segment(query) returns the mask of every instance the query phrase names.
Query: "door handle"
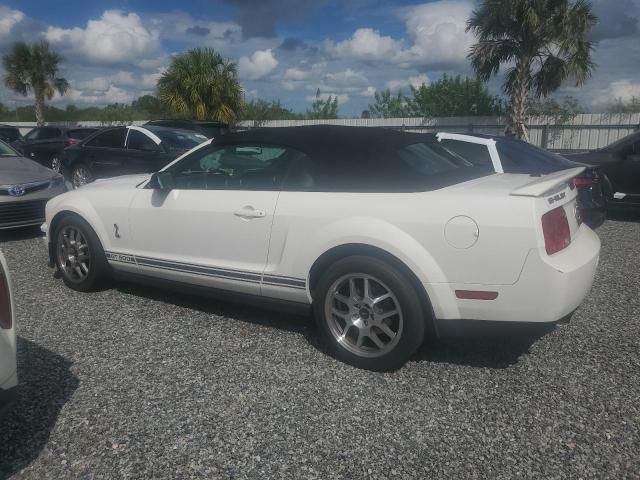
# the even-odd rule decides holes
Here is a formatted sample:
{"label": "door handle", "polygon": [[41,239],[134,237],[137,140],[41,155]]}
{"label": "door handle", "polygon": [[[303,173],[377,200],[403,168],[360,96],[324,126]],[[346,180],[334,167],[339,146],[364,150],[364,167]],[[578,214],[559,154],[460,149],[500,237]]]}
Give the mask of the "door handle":
{"label": "door handle", "polygon": [[251,218],[262,218],[266,216],[265,211],[261,210],[255,209],[251,206],[246,206],[241,209],[235,211],[234,214],[236,216],[248,219]]}

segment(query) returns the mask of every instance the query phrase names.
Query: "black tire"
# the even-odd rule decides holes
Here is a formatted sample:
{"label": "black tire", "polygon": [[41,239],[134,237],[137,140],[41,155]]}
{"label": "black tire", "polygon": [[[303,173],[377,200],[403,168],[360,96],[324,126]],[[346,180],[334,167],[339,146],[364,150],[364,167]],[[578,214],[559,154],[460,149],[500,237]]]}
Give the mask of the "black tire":
{"label": "black tire", "polygon": [[[74,190],[86,184],[91,183],[94,179],[93,175],[89,167],[84,163],[79,162],[73,165],[71,169],[70,177],[69,179]],[[80,176],[84,177],[84,181],[79,181]],[[79,172],[84,172],[83,175],[79,175]]]}
{"label": "black tire", "polygon": [[61,173],[61,163],[60,154],[56,153],[55,153],[53,154],[52,154],[49,160],[49,168],[57,173]]}
{"label": "black tire", "polygon": [[[397,369],[404,365],[423,342],[425,334],[425,318],[419,295],[409,279],[402,271],[389,263],[375,257],[361,256],[351,256],[342,259],[331,265],[321,276],[315,289],[313,306],[315,319],[321,336],[330,354],[342,361],[359,368],[377,371],[389,371]],[[347,285],[352,288],[348,278],[355,277],[357,282],[358,275],[361,275],[363,284],[366,276],[370,291],[376,288],[392,292],[392,298],[385,300],[400,304],[396,310],[401,313],[384,320],[389,330],[395,330],[395,336],[389,336],[376,326],[376,322],[380,323],[385,312],[378,313],[379,306],[365,305],[365,295],[358,293],[358,286],[354,297],[363,297],[351,306],[335,299],[341,285]],[[383,338],[388,340],[384,348],[373,345],[372,339],[361,333],[373,331],[379,342]],[[328,308],[352,309],[344,316],[327,315]],[[360,335],[373,346],[357,346]],[[346,300],[352,301],[351,291]],[[347,329],[346,322],[354,322]],[[353,332],[358,339],[351,338]],[[343,344],[337,340],[341,336]]]}
{"label": "black tire", "polygon": [[[67,215],[58,222],[52,237],[56,267],[65,284],[71,289],[84,292],[99,290],[110,277],[110,269],[102,245],[94,231],[88,223],[77,215]],[[86,253],[87,259],[86,263],[87,271],[84,277],[80,278],[76,269],[72,272],[72,263],[68,261],[68,257],[65,253],[69,251],[66,245],[64,250],[61,244],[65,244],[65,236],[69,240],[68,233],[75,230],[80,234],[89,251],[83,249],[79,250]],[[67,260],[66,264],[62,263]]]}

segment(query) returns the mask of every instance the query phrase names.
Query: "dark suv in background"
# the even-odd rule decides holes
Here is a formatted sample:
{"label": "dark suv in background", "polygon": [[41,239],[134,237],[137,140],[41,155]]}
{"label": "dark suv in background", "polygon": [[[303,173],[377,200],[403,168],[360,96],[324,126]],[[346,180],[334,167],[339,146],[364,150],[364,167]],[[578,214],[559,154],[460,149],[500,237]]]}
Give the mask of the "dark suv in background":
{"label": "dark suv in background", "polygon": [[187,130],[202,134],[209,139],[216,138],[229,132],[229,126],[224,123],[208,121],[187,120],[171,119],[165,120],[153,120],[145,123],[145,126],[157,126]]}
{"label": "dark suv in background", "polygon": [[62,151],[67,147],[78,143],[85,138],[99,130],[98,128],[57,126],[47,126],[43,127],[37,127],[33,129],[23,137],[11,143],[13,147],[26,157],[35,161],[57,172],[60,172],[60,162]]}
{"label": "dark suv in background", "polygon": [[0,124],[0,140],[10,144],[11,143],[19,139],[21,135],[19,130],[17,127],[8,125]]}

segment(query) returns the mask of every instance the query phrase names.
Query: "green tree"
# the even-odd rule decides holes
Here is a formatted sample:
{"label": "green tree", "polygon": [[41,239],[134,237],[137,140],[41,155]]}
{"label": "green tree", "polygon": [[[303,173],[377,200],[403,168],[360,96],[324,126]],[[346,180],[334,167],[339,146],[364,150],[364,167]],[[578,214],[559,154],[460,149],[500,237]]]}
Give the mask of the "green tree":
{"label": "green tree", "polygon": [[411,87],[411,96],[408,100],[409,116],[433,117],[456,116],[502,115],[502,100],[490,94],[486,86],[481,80],[458,76],[450,77],[444,74],[442,78],[428,85],[424,84],[418,87]]}
{"label": "green tree", "polygon": [[153,117],[162,116],[164,113],[164,108],[162,103],[158,97],[151,95],[143,95],[132,102],[131,107],[134,111],[147,113],[149,117]]}
{"label": "green tree", "polygon": [[312,108],[305,113],[305,117],[309,119],[334,119],[338,118],[338,97],[328,96],[325,100],[321,96],[320,88],[316,93],[315,100],[312,104]]}
{"label": "green tree", "polygon": [[247,120],[253,120],[256,126],[260,125],[262,122],[270,120],[281,120],[298,119],[302,118],[302,115],[294,112],[282,105],[280,100],[267,101],[262,99],[255,99],[245,104],[245,107],[242,114],[242,119]]}
{"label": "green tree", "polygon": [[211,48],[197,48],[174,57],[168,69],[161,77],[158,82],[158,94],[161,101],[170,111],[183,116],[187,116],[200,120],[213,120],[234,123],[239,117],[243,108],[243,90],[237,77],[237,67],[235,63],[223,59],[221,55]]}
{"label": "green tree", "polygon": [[593,44],[588,39],[588,34],[598,19],[592,12],[591,4],[586,0],[483,0],[479,8],[475,9],[467,25],[467,30],[473,32],[479,40],[471,48],[469,56],[473,68],[481,80],[486,81],[499,72],[501,66],[508,65],[503,88],[509,97],[508,128],[520,138],[528,139],[526,120],[529,97],[539,98],[544,97],[558,89],[565,80],[572,79],[576,85],[582,85],[590,76],[594,68],[592,57]]}
{"label": "green tree", "polygon": [[375,102],[373,104],[369,104],[369,111],[372,118],[400,118],[409,116],[410,111],[408,106],[406,97],[404,97],[400,89],[395,95],[391,93],[390,88],[379,92],[375,91],[374,98]]}
{"label": "green tree", "polygon": [[4,81],[7,87],[24,96],[33,93],[35,98],[35,115],[38,125],[44,125],[45,100],[51,100],[57,90],[62,96],[70,86],[66,79],[58,77],[58,68],[63,59],[60,55],[50,49],[48,42],[43,41],[32,44],[21,42],[16,43],[8,53],[3,56],[3,64],[5,71]]}
{"label": "green tree", "polygon": [[624,101],[620,98],[608,106],[607,111],[610,113],[640,113],[640,97],[633,96],[629,101]]}

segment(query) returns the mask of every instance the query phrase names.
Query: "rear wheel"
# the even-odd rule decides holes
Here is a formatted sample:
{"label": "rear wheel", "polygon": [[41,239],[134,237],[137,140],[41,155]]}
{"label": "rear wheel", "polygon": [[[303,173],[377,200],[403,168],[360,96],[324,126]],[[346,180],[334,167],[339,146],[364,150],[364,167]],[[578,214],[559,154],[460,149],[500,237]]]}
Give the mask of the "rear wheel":
{"label": "rear wheel", "polygon": [[96,234],[87,222],[76,216],[68,216],[61,220],[54,233],[55,259],[57,268],[67,286],[77,291],[91,291],[100,287],[109,274],[109,267],[101,244]]}
{"label": "rear wheel", "polygon": [[71,174],[71,183],[74,189],[76,189],[93,181],[93,176],[88,166],[82,163],[74,165],[72,169]]}
{"label": "rear wheel", "polygon": [[321,333],[331,353],[339,359],[360,368],[381,371],[396,370],[407,361],[423,341],[425,324],[420,299],[414,287],[406,276],[394,266],[374,257],[353,256],[342,259],[326,270],[319,280],[314,301],[315,318]]}

